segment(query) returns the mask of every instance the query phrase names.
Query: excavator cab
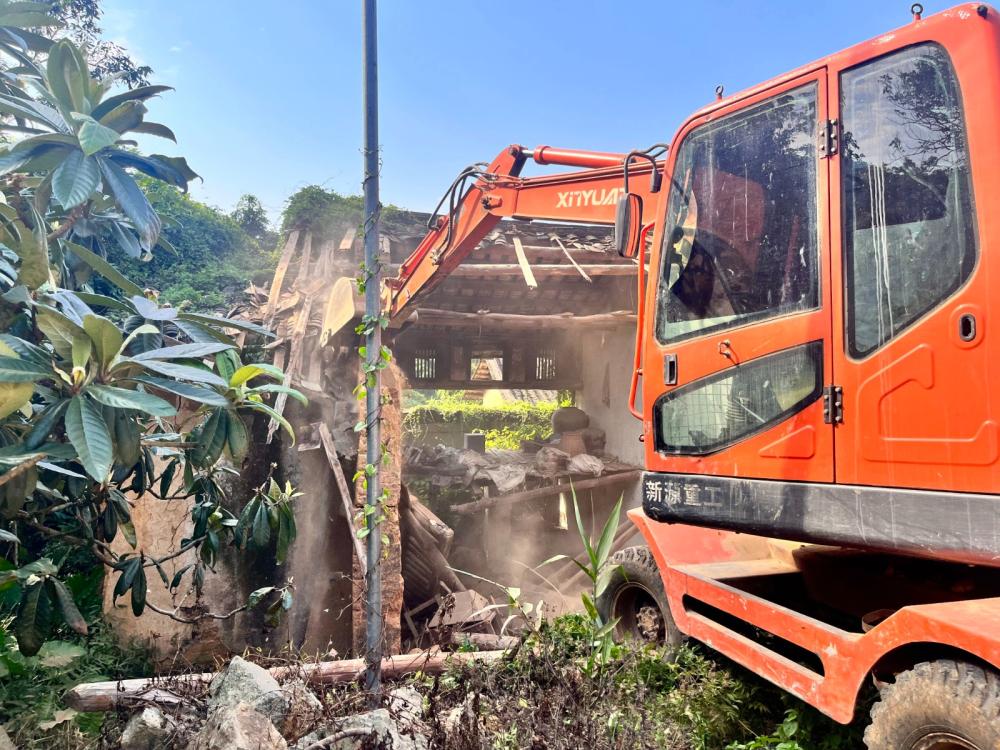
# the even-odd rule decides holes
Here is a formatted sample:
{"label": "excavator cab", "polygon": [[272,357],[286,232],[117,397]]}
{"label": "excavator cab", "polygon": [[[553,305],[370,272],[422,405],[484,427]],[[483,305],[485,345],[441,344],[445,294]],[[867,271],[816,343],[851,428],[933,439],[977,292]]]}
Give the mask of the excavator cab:
{"label": "excavator cab", "polygon": [[942,14],[725,100],[691,118],[680,130],[665,168],[672,178],[658,217],[662,230],[651,262],[643,356],[646,456],[646,513],[653,518],[799,540],[923,554],[994,565],[999,552],[995,535],[1000,481],[1000,407],[989,372],[1000,363],[1000,349],[986,328],[997,295],[988,292],[994,219],[985,211],[995,189],[997,98],[982,95],[998,75],[996,14],[973,9]]}

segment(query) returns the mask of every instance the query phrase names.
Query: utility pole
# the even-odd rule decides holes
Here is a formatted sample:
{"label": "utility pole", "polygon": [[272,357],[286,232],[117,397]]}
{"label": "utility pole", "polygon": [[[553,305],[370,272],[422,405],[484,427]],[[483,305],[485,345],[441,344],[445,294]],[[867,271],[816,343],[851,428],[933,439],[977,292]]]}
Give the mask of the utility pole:
{"label": "utility pole", "polygon": [[[365,312],[368,331],[365,338],[366,354],[366,402],[367,464],[375,468],[367,478],[366,508],[380,508],[380,475],[381,453],[380,422],[381,374],[377,366],[381,351],[380,300],[381,268],[379,254],[379,151],[378,126],[377,16],[377,0],[363,0],[363,39],[364,178],[363,185],[364,219],[363,232],[366,286],[365,291]],[[365,576],[366,657],[365,689],[374,696],[380,692],[383,639],[381,576],[380,510],[366,513],[367,527],[367,566]]]}

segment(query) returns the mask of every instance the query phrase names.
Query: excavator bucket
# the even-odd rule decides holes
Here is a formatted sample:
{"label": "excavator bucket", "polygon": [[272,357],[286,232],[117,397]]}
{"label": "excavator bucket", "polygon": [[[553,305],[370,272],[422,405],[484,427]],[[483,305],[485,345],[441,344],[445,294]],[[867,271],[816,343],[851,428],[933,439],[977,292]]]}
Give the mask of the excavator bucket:
{"label": "excavator bucket", "polygon": [[330,339],[349,326],[353,328],[360,320],[364,313],[364,299],[358,295],[354,279],[347,277],[340,277],[334,281],[327,297],[322,326],[320,344],[325,347]]}

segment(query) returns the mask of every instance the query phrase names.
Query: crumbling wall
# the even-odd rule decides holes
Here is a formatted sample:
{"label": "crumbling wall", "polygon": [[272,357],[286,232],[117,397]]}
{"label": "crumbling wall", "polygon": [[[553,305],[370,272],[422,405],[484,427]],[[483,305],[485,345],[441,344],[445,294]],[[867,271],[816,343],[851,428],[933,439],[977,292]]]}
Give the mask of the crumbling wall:
{"label": "crumbling wall", "polygon": [[[644,465],[644,447],[639,440],[642,430],[641,423],[633,417],[628,408],[628,395],[634,358],[635,325],[626,323],[609,329],[584,332],[588,343],[581,348],[581,356],[583,388],[577,392],[577,405],[591,417],[591,422],[605,431],[607,453],[617,456],[621,461],[638,466]],[[636,482],[626,489],[624,507],[631,508],[641,506],[640,483]],[[601,490],[596,490],[595,501],[602,503]],[[622,493],[619,489],[611,493],[615,499]]]}

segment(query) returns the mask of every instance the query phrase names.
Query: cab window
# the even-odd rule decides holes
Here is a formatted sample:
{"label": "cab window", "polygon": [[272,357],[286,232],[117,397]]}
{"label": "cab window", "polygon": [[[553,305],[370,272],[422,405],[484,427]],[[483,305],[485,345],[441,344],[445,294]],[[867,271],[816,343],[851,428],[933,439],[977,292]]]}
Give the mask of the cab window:
{"label": "cab window", "polygon": [[817,173],[817,86],[808,84],[699,128],[684,138],[675,161],[666,216],[656,320],[657,339],[665,343],[818,306]]}
{"label": "cab window", "polygon": [[850,353],[858,358],[873,352],[950,295],[970,276],[976,257],[973,207],[963,113],[957,81],[946,53],[937,45],[927,44],[899,51],[841,74],[842,160],[842,197],[846,262],[847,340]]}

